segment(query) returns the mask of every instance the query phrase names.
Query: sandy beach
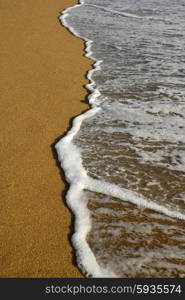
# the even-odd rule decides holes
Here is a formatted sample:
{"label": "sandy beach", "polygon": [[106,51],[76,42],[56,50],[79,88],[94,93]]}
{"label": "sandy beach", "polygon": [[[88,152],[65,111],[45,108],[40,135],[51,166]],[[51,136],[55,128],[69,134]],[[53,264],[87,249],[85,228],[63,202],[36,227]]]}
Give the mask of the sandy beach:
{"label": "sandy beach", "polygon": [[0,277],[81,277],[82,275],[75,265],[73,250],[69,241],[72,230],[72,217],[62,197],[64,186],[52,146],[56,140],[66,131],[69,125],[69,119],[87,108],[87,105],[82,102],[87,92],[82,86],[87,83],[84,75],[91,66],[91,61],[83,57],[83,41],[73,36],[59,24],[58,17],[64,8],[76,4],[75,0],[36,0],[18,1],[0,0],[1,44],[0,56],[1,64],[1,115],[0,119],[1,137],[1,168],[0,191],[1,198],[0,243],[1,250],[0,265]]}

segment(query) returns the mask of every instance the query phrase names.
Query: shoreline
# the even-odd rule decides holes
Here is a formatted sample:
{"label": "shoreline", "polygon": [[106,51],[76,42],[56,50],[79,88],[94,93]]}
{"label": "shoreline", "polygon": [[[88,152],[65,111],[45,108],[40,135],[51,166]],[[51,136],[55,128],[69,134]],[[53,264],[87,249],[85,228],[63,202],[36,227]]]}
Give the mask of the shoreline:
{"label": "shoreline", "polygon": [[[1,126],[4,130],[1,135],[2,146],[0,151],[2,164],[1,169],[1,204],[2,218],[0,223],[1,231],[0,240],[1,246],[0,277],[82,277],[82,274],[73,263],[73,252],[69,239],[72,229],[72,216],[61,197],[65,186],[61,179],[61,171],[57,168],[58,164],[54,158],[51,149],[58,138],[67,130],[71,117],[78,115],[87,108],[87,104],[81,101],[87,94],[87,90],[82,86],[88,82],[84,75],[91,67],[92,62],[87,58],[83,57],[83,41],[70,34],[59,22],[60,11],[77,3],[73,0],[57,0],[52,3],[48,0],[44,1],[38,0],[36,4],[33,0],[23,1],[12,5],[11,1],[7,0],[2,2],[2,36],[4,41],[1,53],[2,69],[2,98],[1,107],[2,111]],[[8,22],[6,16],[11,16]]]}
{"label": "shoreline", "polygon": [[72,237],[72,243],[75,249],[77,263],[79,267],[86,276],[101,277],[107,276],[106,272],[102,271],[89,245],[86,240],[88,234],[91,230],[91,220],[89,212],[87,208],[86,201],[83,201],[83,191],[86,187],[89,180],[87,173],[82,164],[80,152],[76,146],[74,149],[73,139],[80,129],[81,125],[85,119],[97,113],[100,109],[100,107],[96,105],[96,99],[100,94],[92,77],[93,73],[100,69],[100,65],[102,61],[97,61],[92,57],[91,46],[93,41],[80,35],[78,32],[76,32],[74,27],[70,26],[66,20],[66,18],[71,10],[75,7],[83,5],[81,3],[69,8],[64,11],[59,18],[61,23],[71,33],[83,41],[85,45],[84,56],[91,59],[92,63],[92,68],[87,72],[86,77],[89,82],[86,86],[88,93],[88,98],[89,108],[73,119],[72,125],[65,136],[55,144],[55,146],[62,169],[66,175],[66,179],[69,184],[69,188],[66,195],[66,202],[74,214],[75,218],[74,234]]}

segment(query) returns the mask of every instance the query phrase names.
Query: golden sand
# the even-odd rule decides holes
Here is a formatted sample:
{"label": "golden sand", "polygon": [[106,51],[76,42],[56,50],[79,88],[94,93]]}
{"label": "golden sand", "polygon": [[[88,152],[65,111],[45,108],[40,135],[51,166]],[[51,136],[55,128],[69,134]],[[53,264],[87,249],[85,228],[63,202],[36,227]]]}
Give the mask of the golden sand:
{"label": "golden sand", "polygon": [[0,118],[1,140],[0,154],[1,160],[0,195],[1,199],[0,240],[1,253],[0,262],[0,277],[82,277],[75,264],[73,257],[73,251],[69,241],[69,236],[72,230],[71,225],[71,215],[64,203],[61,193],[64,188],[59,168],[53,155],[51,146],[57,137],[64,133],[68,126],[70,117],[79,114],[82,110],[86,109],[86,105],[81,102],[87,92],[82,86],[86,83],[84,76],[86,70],[90,69],[91,61],[83,57],[83,42],[73,36],[59,24],[58,17],[61,10],[68,6],[74,5],[76,1],[72,0],[32,0],[22,1],[0,0],[1,44],[1,73],[0,77],[1,87],[1,114]]}

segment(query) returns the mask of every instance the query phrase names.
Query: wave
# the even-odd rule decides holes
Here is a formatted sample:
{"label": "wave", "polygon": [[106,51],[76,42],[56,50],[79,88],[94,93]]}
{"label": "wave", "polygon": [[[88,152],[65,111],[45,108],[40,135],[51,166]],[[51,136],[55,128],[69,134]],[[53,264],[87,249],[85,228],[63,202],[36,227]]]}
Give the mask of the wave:
{"label": "wave", "polygon": [[87,77],[90,83],[86,85],[87,90],[90,92],[88,98],[90,106],[89,110],[75,118],[71,128],[63,138],[55,145],[61,166],[65,173],[66,179],[70,185],[66,198],[67,204],[73,212],[75,216],[75,232],[72,238],[72,243],[76,250],[78,267],[79,266],[85,275],[96,277],[116,277],[115,273],[108,269],[100,267],[95,257],[86,240],[87,236],[91,229],[91,220],[89,211],[87,207],[87,203],[86,198],[82,195],[85,189],[110,196],[116,197],[124,201],[127,201],[143,207],[148,208],[172,217],[185,220],[185,216],[183,213],[169,209],[150,200],[144,198],[141,194],[132,191],[107,182],[106,181],[94,179],[89,176],[82,164],[82,159],[80,150],[73,142],[74,137],[77,135],[84,120],[90,118],[102,110],[103,105],[96,100],[101,94],[99,90],[96,87],[96,83],[92,78],[93,73],[101,69],[101,64],[103,64],[103,60],[96,61],[91,50],[93,42],[85,37],[80,35],[76,30],[67,23],[66,18],[72,9],[83,5],[87,5],[96,7],[112,13],[127,17],[141,18],[139,16],[106,9],[102,7],[91,4],[84,4],[84,1],[80,1],[78,4],[63,11],[60,18],[62,25],[66,27],[72,34],[84,40],[85,44],[85,56],[95,61],[92,70],[88,71]]}

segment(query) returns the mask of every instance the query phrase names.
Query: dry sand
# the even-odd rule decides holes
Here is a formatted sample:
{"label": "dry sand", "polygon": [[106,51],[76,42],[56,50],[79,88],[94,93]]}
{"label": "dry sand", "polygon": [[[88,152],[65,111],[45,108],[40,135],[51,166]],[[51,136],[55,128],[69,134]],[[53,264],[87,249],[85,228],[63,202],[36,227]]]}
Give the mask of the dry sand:
{"label": "dry sand", "polygon": [[0,77],[1,87],[1,113],[0,117],[1,145],[0,149],[1,163],[0,194],[1,198],[0,239],[1,252],[0,263],[0,277],[78,277],[82,276],[73,262],[73,253],[68,237],[71,231],[71,215],[65,205],[61,195],[64,185],[61,179],[60,172],[52,153],[51,145],[57,137],[64,133],[68,126],[70,117],[78,114],[88,106],[79,101],[85,97],[86,91],[82,86],[87,83],[84,77],[86,70],[90,69],[91,61],[83,57],[83,42],[69,34],[67,30],[60,25],[58,20],[59,12],[68,6],[74,5],[76,1],[72,0],[30,0],[24,1],[0,0],[1,44],[1,73]]}

